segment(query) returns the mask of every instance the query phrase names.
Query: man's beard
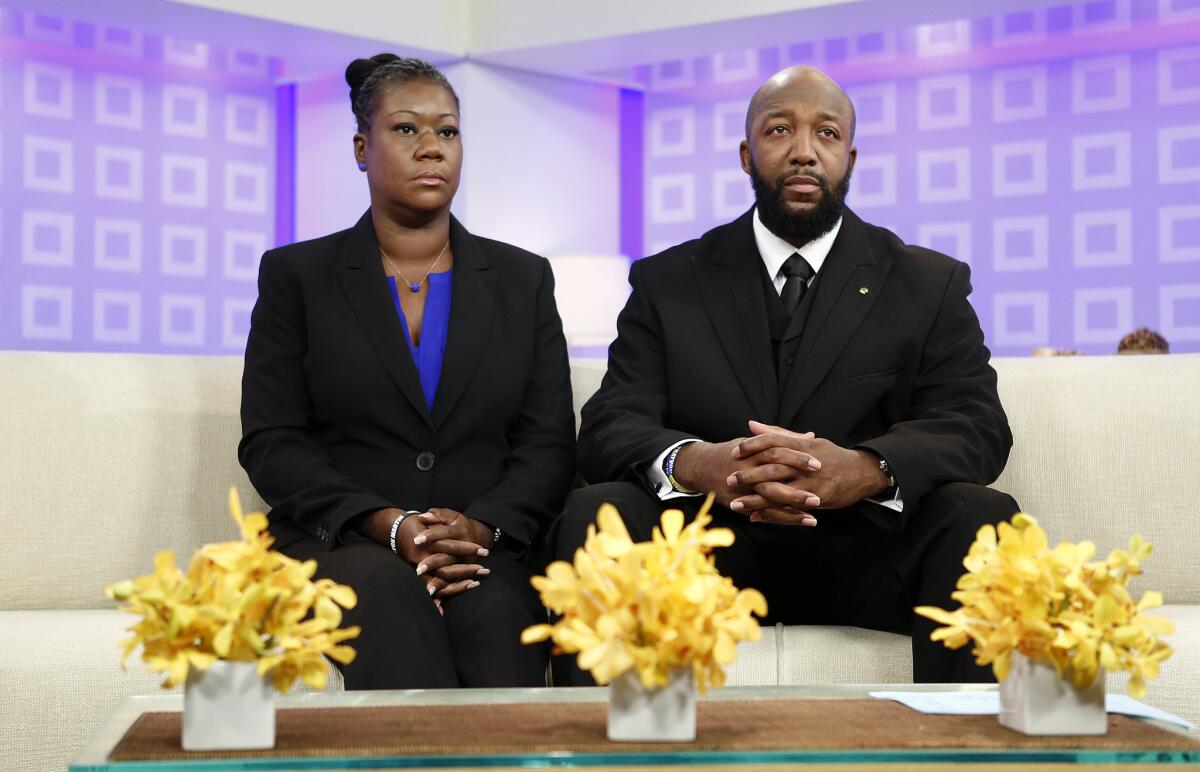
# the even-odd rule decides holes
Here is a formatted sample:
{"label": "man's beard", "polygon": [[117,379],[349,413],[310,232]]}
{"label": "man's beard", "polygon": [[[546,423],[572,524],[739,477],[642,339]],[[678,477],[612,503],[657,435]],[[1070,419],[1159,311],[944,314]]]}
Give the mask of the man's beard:
{"label": "man's beard", "polygon": [[822,193],[815,207],[801,211],[790,210],[784,201],[784,180],[795,175],[796,171],[790,171],[778,177],[773,187],[761,176],[752,164],[750,174],[759,216],[763,223],[770,231],[787,241],[797,245],[803,245],[829,232],[842,216],[852,174],[850,169],[835,189],[830,187],[828,180],[825,176],[812,171],[802,173],[817,180]]}

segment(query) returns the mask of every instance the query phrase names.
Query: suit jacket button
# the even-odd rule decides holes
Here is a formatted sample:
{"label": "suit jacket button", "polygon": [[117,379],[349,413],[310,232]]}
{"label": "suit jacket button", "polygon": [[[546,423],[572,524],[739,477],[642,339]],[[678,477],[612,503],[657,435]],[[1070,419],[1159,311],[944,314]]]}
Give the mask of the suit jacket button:
{"label": "suit jacket button", "polygon": [[435,457],[433,453],[426,451],[419,454],[416,458],[416,467],[423,472],[427,472],[431,470],[435,463]]}

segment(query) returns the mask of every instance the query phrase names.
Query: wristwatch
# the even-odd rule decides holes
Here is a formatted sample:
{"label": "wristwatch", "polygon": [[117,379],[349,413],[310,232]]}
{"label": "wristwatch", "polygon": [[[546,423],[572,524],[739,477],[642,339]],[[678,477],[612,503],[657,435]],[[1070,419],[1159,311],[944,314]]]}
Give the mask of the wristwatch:
{"label": "wristwatch", "polygon": [[884,475],[886,479],[888,489],[892,489],[896,487],[895,478],[886,459],[879,457],[878,465],[880,470]]}

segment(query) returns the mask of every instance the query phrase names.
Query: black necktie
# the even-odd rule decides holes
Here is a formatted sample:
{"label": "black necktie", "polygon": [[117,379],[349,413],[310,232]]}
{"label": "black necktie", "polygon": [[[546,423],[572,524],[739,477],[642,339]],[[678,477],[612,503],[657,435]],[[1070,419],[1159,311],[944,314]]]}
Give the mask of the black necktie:
{"label": "black necktie", "polygon": [[812,268],[799,253],[794,253],[784,263],[780,270],[786,278],[780,297],[783,305],[788,314],[792,315],[799,306],[807,288],[808,283],[815,273]]}

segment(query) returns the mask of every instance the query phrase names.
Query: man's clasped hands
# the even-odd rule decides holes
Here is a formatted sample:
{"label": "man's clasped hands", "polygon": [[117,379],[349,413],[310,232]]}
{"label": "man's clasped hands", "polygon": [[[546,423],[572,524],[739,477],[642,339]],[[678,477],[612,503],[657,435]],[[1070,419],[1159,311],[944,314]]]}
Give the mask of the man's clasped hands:
{"label": "man's clasped hands", "polygon": [[813,526],[818,522],[813,510],[843,508],[887,489],[887,478],[879,466],[877,457],[867,451],[843,448],[810,432],[800,433],[752,420],[748,424],[751,435],[720,443],[691,442],[682,447],[675,461],[674,478],[688,489],[714,493],[716,501],[734,511],[746,514],[751,521]]}

